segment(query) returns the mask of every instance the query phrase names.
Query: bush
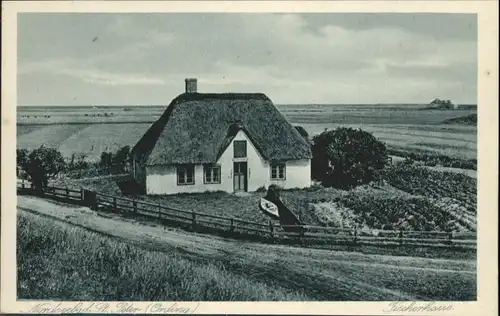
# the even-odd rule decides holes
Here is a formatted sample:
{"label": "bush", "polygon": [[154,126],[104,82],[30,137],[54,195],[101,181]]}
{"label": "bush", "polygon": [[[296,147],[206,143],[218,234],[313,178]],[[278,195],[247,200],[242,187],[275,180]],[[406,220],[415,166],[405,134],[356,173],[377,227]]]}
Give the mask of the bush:
{"label": "bush", "polygon": [[55,177],[56,175],[64,170],[66,166],[63,156],[59,151],[53,148],[48,148],[43,145],[38,148],[34,149],[30,152],[23,149],[17,150],[17,155],[16,160],[19,167],[28,174],[34,187],[39,190],[47,186],[48,180]]}
{"label": "bush", "polygon": [[360,129],[346,128],[340,128],[330,131],[326,131],[318,135],[313,138],[312,152],[313,156],[312,161],[312,174],[314,179],[321,181],[324,186],[332,186],[344,189],[348,189],[361,184],[365,184],[378,179],[379,171],[383,169],[387,163],[388,159],[385,144],[374,137],[372,134]]}
{"label": "bush", "polygon": [[101,153],[100,162],[100,166],[105,169],[110,169],[112,165],[112,158],[113,154],[105,151]]}
{"label": "bush", "polygon": [[266,192],[267,192],[267,189],[263,186],[260,187],[255,191],[259,193]]}
{"label": "bush", "polygon": [[130,150],[130,146],[127,145],[117,150],[117,152],[113,155],[112,159],[112,163],[114,168],[116,172],[120,173],[126,171],[127,163],[129,163],[131,159]]}

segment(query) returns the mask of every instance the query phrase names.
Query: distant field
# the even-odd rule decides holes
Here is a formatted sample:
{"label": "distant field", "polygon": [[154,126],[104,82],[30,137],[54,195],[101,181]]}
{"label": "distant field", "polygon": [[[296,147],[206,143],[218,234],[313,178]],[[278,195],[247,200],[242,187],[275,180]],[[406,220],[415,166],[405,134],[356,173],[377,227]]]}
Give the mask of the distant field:
{"label": "distant field", "polygon": [[[303,126],[310,135],[341,126],[349,126],[369,131],[382,140],[391,148],[401,150],[418,151],[448,156],[461,159],[475,159],[477,155],[477,126],[438,124],[445,120],[478,112],[473,109],[442,111],[444,110],[422,110],[422,106],[412,105],[362,105],[358,106],[340,105],[297,105],[283,106],[276,106],[289,120],[292,124]],[[58,147],[65,156],[69,157],[73,153],[86,152],[89,159],[98,160],[103,150],[113,151],[125,145],[133,146],[147,129],[162,113],[163,107],[153,107],[118,107],[96,108],[87,107],[75,108],[31,108],[22,107],[18,112],[17,140],[18,148],[32,148],[44,144],[53,147]]]}
{"label": "distant field", "polygon": [[89,160],[98,160],[103,151],[109,151],[113,152],[122,147],[128,145],[133,147],[151,124],[138,123],[114,124],[65,124],[43,125],[18,125],[17,130],[18,135],[17,140],[17,147],[30,149],[38,147],[42,144],[59,149],[65,157],[70,157],[71,154],[86,153]]}

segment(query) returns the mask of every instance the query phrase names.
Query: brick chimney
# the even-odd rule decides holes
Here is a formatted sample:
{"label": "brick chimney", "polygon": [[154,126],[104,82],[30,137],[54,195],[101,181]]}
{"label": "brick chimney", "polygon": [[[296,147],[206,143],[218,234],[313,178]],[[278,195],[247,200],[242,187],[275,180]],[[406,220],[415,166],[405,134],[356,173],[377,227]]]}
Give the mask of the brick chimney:
{"label": "brick chimney", "polygon": [[185,93],[197,93],[197,79],[195,78],[186,78],[185,81]]}

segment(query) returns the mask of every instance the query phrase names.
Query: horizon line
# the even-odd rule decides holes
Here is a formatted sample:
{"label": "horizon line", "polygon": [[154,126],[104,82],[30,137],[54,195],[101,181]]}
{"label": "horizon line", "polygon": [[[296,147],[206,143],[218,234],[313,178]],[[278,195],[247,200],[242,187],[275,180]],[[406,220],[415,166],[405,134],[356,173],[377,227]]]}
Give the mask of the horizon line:
{"label": "horizon line", "polygon": [[[15,107],[162,107],[170,105],[168,104],[134,104],[124,105],[102,104],[95,104],[91,105],[87,104],[73,105],[65,105],[61,104],[51,105],[33,105],[35,104],[27,105],[23,105],[19,104]],[[411,103],[395,102],[393,103],[274,103],[275,106],[287,106],[304,105],[308,106],[313,105],[344,105],[348,106],[365,105],[371,105],[375,106],[380,105],[402,105],[406,106],[419,105],[431,105],[431,103]],[[459,105],[477,105],[477,103],[453,103]]]}

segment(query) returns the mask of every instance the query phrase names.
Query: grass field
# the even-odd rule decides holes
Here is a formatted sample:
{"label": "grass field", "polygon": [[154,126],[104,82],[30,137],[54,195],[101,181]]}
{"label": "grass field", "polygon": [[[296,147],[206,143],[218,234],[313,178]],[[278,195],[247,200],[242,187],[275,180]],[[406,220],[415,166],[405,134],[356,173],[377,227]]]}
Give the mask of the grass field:
{"label": "grass field", "polygon": [[252,280],[230,272],[215,264],[193,262],[183,258],[174,251],[164,252],[146,250],[125,242],[116,240],[73,226],[44,218],[25,212],[20,212],[18,216],[18,297],[25,299],[102,300],[125,300],[129,301],[154,300],[164,301],[171,300],[217,300],[224,301],[247,300],[303,300],[307,298],[303,294]]}
{"label": "grass field", "polygon": [[23,299],[106,300],[324,300],[335,301],[438,300],[476,300],[476,261],[468,254],[454,254],[454,259],[439,259],[371,254],[303,248],[247,242],[184,232],[151,224],[142,224],[132,219],[102,216],[85,208],[66,206],[36,198],[18,197],[18,243],[18,298]]}

